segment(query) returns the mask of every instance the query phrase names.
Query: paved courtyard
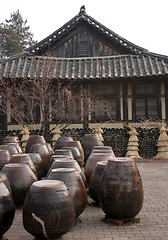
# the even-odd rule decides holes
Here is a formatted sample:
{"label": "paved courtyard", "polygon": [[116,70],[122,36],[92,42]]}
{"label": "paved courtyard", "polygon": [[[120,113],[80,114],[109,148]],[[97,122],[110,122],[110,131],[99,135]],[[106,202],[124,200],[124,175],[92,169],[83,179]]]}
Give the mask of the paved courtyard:
{"label": "paved courtyard", "polygon": [[[111,223],[104,222],[104,214],[102,210],[93,204],[93,203],[89,198],[89,203],[87,207],[80,217],[80,221],[75,225],[71,231],[64,235],[61,239],[64,240],[109,240],[158,240],[168,240],[168,161],[155,161],[141,162],[137,162],[137,163],[142,179],[144,187],[144,202],[143,207],[141,211],[138,215],[140,218],[140,223],[135,223],[127,225],[121,226],[117,226]],[[15,218],[13,224],[4,237],[9,240],[33,240],[34,238],[28,233],[24,230],[22,222],[22,208],[16,210]]]}

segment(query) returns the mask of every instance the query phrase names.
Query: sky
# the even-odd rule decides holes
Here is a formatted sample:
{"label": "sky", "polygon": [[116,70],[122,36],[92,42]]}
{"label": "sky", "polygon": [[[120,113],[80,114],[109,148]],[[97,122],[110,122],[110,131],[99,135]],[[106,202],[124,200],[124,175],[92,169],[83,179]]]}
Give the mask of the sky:
{"label": "sky", "polygon": [[78,14],[81,6],[85,5],[86,13],[105,26],[117,34],[131,42],[152,52],[159,54],[168,55],[168,4],[168,0],[91,0],[27,0],[0,0],[1,4],[0,13],[0,23],[10,18],[10,14],[18,10],[18,8],[24,20],[27,19],[30,30],[34,35],[34,40],[40,41],[45,38],[56,30],[61,27],[72,18]]}

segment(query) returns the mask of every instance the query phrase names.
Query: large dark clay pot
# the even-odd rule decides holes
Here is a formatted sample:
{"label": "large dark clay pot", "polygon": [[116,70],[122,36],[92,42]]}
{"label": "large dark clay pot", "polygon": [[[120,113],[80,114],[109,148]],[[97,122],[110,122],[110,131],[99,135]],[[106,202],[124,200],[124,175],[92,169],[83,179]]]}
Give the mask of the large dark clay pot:
{"label": "large dark clay pot", "polygon": [[20,163],[27,164],[36,176],[37,176],[37,173],[33,162],[28,154],[15,154],[17,155],[12,155],[10,159],[10,163]]}
{"label": "large dark clay pot", "polygon": [[114,159],[116,160],[109,160],[104,170],[101,181],[100,185],[99,196],[99,202],[102,209],[108,218],[115,219],[131,219],[135,217],[140,211],[142,207],[143,203],[143,188],[141,179],[140,174],[137,167],[135,162],[133,159],[125,158]]}
{"label": "large dark clay pot", "polygon": [[19,143],[19,139],[18,136],[6,136],[3,140],[3,144],[12,143]]}
{"label": "large dark clay pot", "polygon": [[47,144],[33,144],[29,152],[30,153],[39,153],[40,157],[41,157],[44,171],[44,176],[47,173],[49,165],[50,160],[50,156],[51,157],[48,149],[46,145]]}
{"label": "large dark clay pot", "polygon": [[101,178],[105,167],[108,161],[109,160],[104,160],[106,161],[101,161],[97,162],[93,172],[91,176],[89,187],[89,194],[92,199],[98,204],[99,200],[98,201],[99,195],[99,189],[101,181]]}
{"label": "large dark clay pot", "polygon": [[25,150],[26,153],[29,153],[32,146],[32,145],[37,144],[42,144],[46,143],[46,142],[43,136],[39,135],[30,135],[27,142]]}
{"label": "large dark clay pot", "polygon": [[102,152],[98,153],[94,153],[89,156],[86,162],[86,164],[84,170],[84,171],[87,181],[88,186],[90,184],[90,180],[95,167],[97,162],[102,161],[108,160],[110,159],[114,159],[114,156],[112,152],[105,153],[101,153]]}
{"label": "large dark clay pot", "polygon": [[1,240],[3,236],[8,230],[11,226],[12,225],[15,213],[15,207],[13,199],[11,194],[7,188],[1,178],[0,180],[0,238]]}
{"label": "large dark clay pot", "polygon": [[37,174],[38,179],[40,180],[44,175],[45,174],[43,166],[42,160],[39,153],[28,153],[28,155],[29,155],[31,159],[34,164]]}
{"label": "large dark clay pot", "polygon": [[55,239],[60,237],[66,233],[71,230],[75,223],[75,211],[74,204],[67,188],[62,181],[52,180],[41,180],[33,183],[27,196],[24,203],[23,210],[23,224],[26,231],[35,236],[35,239]]}
{"label": "large dark clay pot", "polygon": [[82,161],[81,154],[78,148],[77,147],[73,147],[65,146],[67,147],[63,147],[62,149],[67,150],[71,150],[73,157],[78,163],[80,166],[81,168],[83,166]]}
{"label": "large dark clay pot", "polygon": [[73,159],[64,158],[62,159],[58,159],[54,160],[49,170],[48,171],[46,178],[47,177],[48,177],[52,169],[61,168],[73,168],[77,169],[77,170],[81,176],[82,179],[86,187],[87,183],[86,182],[86,178],[84,174],[77,161]]}
{"label": "large dark clay pot", "polygon": [[59,137],[56,142],[54,148],[54,150],[60,149],[65,146],[66,146],[66,145],[68,141],[72,141],[74,140],[70,137],[64,136],[60,137]]}
{"label": "large dark clay pot", "polygon": [[10,155],[8,150],[0,150],[0,170],[5,166],[3,165],[10,163]]}
{"label": "large dark clay pot", "polygon": [[10,155],[11,156],[15,154],[18,154],[18,150],[17,150],[16,146],[7,144],[5,145],[0,145],[0,150],[8,150]]}
{"label": "large dark clay pot", "polygon": [[84,151],[85,161],[85,163],[87,159],[91,153],[95,145],[96,146],[103,146],[103,144],[100,139],[98,135],[96,134],[85,134],[83,138],[82,139],[81,144],[82,146]]}
{"label": "large dark clay pot", "polygon": [[37,179],[35,175],[27,164],[17,163],[9,164],[8,164],[3,167],[2,172],[4,172],[7,176],[8,180],[9,180],[12,191],[12,195],[14,200],[16,204],[23,204],[25,198],[28,191],[33,182],[37,181]]}
{"label": "large dark clay pot", "polygon": [[87,202],[87,198],[86,189],[82,179],[79,173],[76,169],[72,168],[56,168],[58,169],[53,169],[50,173],[47,179],[52,180],[58,180],[63,181],[69,190],[71,196],[75,205],[76,214],[76,218],[78,218],[81,213],[83,212],[86,207]]}
{"label": "large dark clay pot", "polygon": [[84,163],[84,151],[82,146],[80,142],[81,141],[68,141],[66,144],[67,148],[68,146],[71,147],[77,147],[80,153],[81,157],[81,161],[80,166],[82,167]]}

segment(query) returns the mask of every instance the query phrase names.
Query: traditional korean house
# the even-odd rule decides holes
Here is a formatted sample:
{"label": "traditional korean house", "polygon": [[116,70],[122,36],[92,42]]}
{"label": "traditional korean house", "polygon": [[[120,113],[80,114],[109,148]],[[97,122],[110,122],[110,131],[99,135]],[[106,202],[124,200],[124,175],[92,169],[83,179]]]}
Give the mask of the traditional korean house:
{"label": "traditional korean house", "polygon": [[[168,57],[166,56],[153,53],[128,41],[107,28],[90,16],[86,14],[84,5],[78,14],[68,22],[45,39],[28,48],[23,52],[0,62],[0,76],[7,81],[14,79],[28,79],[43,78],[44,70],[48,71],[47,78],[53,80],[53,82],[72,82],[72,86],[76,90],[72,94],[80,93],[81,99],[78,103],[80,107],[79,117],[77,122],[73,121],[73,126],[78,123],[77,127],[82,126],[84,118],[88,125],[100,122],[108,122],[107,126],[112,126],[111,123],[118,122],[136,122],[142,119],[155,119],[168,120]],[[12,129],[12,119],[9,111],[6,118],[7,124],[3,121],[1,123],[2,130],[5,126]],[[90,99],[85,107],[83,103],[83,93],[87,91],[87,100]],[[93,101],[92,95],[97,96],[97,101]],[[87,111],[92,105],[92,111]],[[57,123],[57,118],[54,122],[50,122],[53,124]],[[110,111],[104,106],[110,107]],[[104,104],[103,109],[99,106]],[[37,120],[41,117],[38,115]]]}

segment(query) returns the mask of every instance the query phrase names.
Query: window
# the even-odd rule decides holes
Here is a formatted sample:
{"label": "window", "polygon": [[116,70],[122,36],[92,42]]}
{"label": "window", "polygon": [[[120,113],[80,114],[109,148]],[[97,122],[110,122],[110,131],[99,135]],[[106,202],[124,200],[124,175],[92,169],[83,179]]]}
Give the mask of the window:
{"label": "window", "polygon": [[160,95],[159,97],[160,89],[160,85],[155,83],[153,84],[144,84],[140,83],[135,85],[135,93],[134,97],[135,101],[135,116],[136,120],[147,118],[156,118],[160,117],[159,102]]}

